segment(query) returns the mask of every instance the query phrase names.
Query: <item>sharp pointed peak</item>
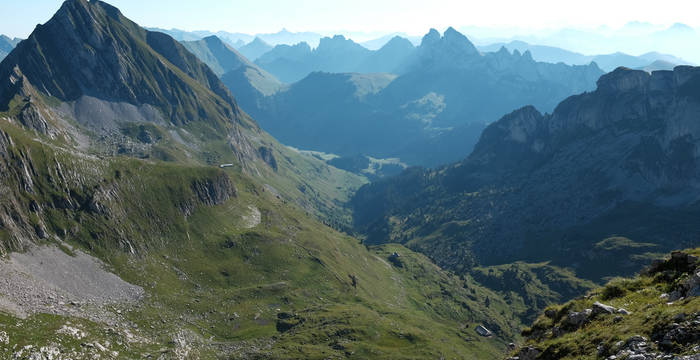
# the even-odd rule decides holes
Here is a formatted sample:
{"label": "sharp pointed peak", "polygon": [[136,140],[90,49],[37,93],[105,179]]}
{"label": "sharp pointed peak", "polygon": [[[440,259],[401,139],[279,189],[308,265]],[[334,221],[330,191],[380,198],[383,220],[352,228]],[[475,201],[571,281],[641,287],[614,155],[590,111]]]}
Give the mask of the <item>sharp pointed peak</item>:
{"label": "sharp pointed peak", "polygon": [[206,42],[213,43],[224,43],[223,40],[216,35],[209,35],[211,36],[207,36],[202,39],[203,40]]}
{"label": "sharp pointed peak", "polygon": [[258,44],[262,44],[270,46],[269,45],[265,40],[264,41],[261,37],[257,36],[254,39],[250,44],[254,44],[252,43]]}
{"label": "sharp pointed peak", "polygon": [[462,35],[461,33],[451,26],[447,28],[444,33],[444,36],[447,36],[449,34],[458,34]]}
{"label": "sharp pointed peak", "polygon": [[440,34],[435,28],[431,28],[426,35],[424,35],[421,42],[421,46],[439,42],[441,38]]}

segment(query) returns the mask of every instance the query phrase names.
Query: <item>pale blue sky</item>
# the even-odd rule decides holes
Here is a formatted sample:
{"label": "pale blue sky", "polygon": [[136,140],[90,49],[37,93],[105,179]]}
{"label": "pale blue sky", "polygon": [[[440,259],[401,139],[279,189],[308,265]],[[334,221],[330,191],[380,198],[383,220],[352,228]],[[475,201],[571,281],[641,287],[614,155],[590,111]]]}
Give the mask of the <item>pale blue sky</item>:
{"label": "pale blue sky", "polygon": [[[697,16],[699,8],[695,1],[681,0],[595,0],[580,1],[556,0],[476,0],[305,0],[291,1],[269,0],[113,0],[108,2],[120,8],[124,14],[144,26],[155,27],[252,33],[275,32],[284,27],[292,31],[314,31],[326,34],[355,31],[374,32],[405,32],[416,35],[423,34],[431,27],[443,29],[448,26],[461,27],[465,26],[514,27],[529,29],[553,28],[569,26],[592,27],[603,25],[617,27],[634,20],[666,25],[681,22],[694,26],[700,25],[700,20]],[[37,23],[44,23],[59,8],[62,0],[0,0],[0,33],[12,36],[27,37]]]}

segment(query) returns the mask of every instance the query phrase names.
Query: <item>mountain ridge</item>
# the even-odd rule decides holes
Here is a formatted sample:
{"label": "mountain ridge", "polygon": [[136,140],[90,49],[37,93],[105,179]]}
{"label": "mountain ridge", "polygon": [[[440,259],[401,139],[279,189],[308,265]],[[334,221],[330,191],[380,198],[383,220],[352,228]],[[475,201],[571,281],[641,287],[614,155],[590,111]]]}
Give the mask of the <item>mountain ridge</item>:
{"label": "mountain ridge", "polygon": [[[363,99],[356,98],[352,89],[342,92],[333,92],[333,98],[323,101],[324,105],[318,106],[318,99],[328,97],[329,93],[320,93],[313,88],[345,89],[348,84],[344,78],[324,73],[313,73],[268,97],[243,104],[270,132],[294,147],[351,157],[362,154],[378,158],[405,158],[417,160],[412,165],[436,166],[467,155],[475,143],[484,124],[494,121],[504,113],[531,103],[543,111],[552,111],[557,102],[571,95],[593,89],[597,78],[604,73],[594,64],[574,67],[561,64],[536,63],[528,53],[522,54],[505,52],[480,54],[466,37],[452,28],[442,37],[435,29],[426,35],[422,45],[415,49],[400,38],[376,52],[362,51],[370,56],[382,53],[392,60],[385,63],[373,59],[385,69],[395,66],[399,76]],[[279,46],[259,59],[257,63],[265,69],[264,61],[272,60],[272,52],[293,53],[302,60],[280,62],[280,69],[286,66],[305,72],[313,69],[303,59],[314,52],[308,47]],[[459,133],[464,142],[458,146],[460,154],[431,157],[425,155],[434,140],[439,142],[442,135],[452,143],[460,143],[453,135]],[[366,126],[347,129],[359,121],[366,122]],[[397,43],[401,56],[394,55],[391,49]],[[338,44],[348,44],[350,40],[337,38]],[[377,141],[357,141],[360,137],[377,139]],[[332,101],[335,106],[325,106]]]}
{"label": "mountain ridge", "polygon": [[[413,169],[396,178],[367,185],[359,190],[354,200],[358,229],[368,234],[367,243],[398,241],[425,253],[445,267],[466,272],[474,263],[499,264],[518,260],[531,261],[551,260],[553,264],[572,266],[579,276],[595,280],[607,273],[630,274],[640,267],[652,252],[692,246],[696,227],[688,219],[696,210],[698,179],[694,141],[697,129],[691,120],[696,112],[698,68],[680,66],[673,71],[646,72],[621,68],[600,78],[597,91],[573,96],[561,102],[552,114],[543,114],[530,106],[515,111],[487,127],[471,155],[461,162],[432,170]],[[595,247],[596,242],[615,236],[628,237],[634,242],[654,245],[628,248],[626,256],[619,252],[606,255]],[[675,234],[672,238],[662,230],[669,226],[685,230],[686,236]],[[625,262],[605,262],[617,256],[625,256]],[[422,219],[430,213],[430,224]]]}
{"label": "mountain ridge", "polygon": [[[37,90],[63,101],[70,102],[75,101],[85,95],[107,101],[127,102],[135,105],[147,103],[162,110],[166,121],[178,124],[185,124],[198,116],[195,112],[202,112],[212,119],[219,118],[214,124],[216,128],[223,129],[229,126],[226,119],[236,117],[239,111],[234,99],[209,68],[200,64],[198,60],[170,37],[156,32],[146,32],[127,19],[115,8],[102,2],[87,3],[83,0],[66,1],[53,18],[45,24],[41,25],[4,60],[0,69],[1,77],[8,78],[17,68]],[[192,85],[198,91],[211,93],[217,100],[202,104],[190,103],[178,110],[170,104],[173,97],[185,103],[187,96],[177,94]],[[135,65],[120,60],[116,54],[123,49],[129,49],[144,66],[149,66],[159,78],[139,79]],[[75,71],[71,74],[59,73],[59,69],[77,69],[76,63],[84,64],[90,71]],[[0,87],[0,95],[6,105],[12,95],[10,89]],[[94,49],[99,49],[99,56],[94,56],[77,41],[83,41]],[[108,43],[102,40],[106,34],[114,34],[113,39],[121,39],[116,43]],[[28,62],[29,57],[43,59],[43,63]],[[168,79],[169,74],[174,74],[177,80]],[[187,77],[196,81],[186,85]],[[73,23],[83,24],[80,28],[74,27]],[[73,50],[69,55],[65,50],[69,47]],[[100,73],[97,68],[109,69]],[[169,81],[167,87],[159,85]],[[111,74],[119,74],[118,80]],[[65,36],[55,40],[54,36]],[[127,32],[138,37],[130,37]],[[171,68],[163,60],[170,62]],[[100,19],[94,22],[93,17]]]}
{"label": "mountain ridge", "polygon": [[[348,215],[342,203],[364,180],[277,142],[244,113],[210,68],[167,34],[145,30],[123,16],[117,9],[99,1],[68,0],[48,23],[40,27],[0,64],[2,109],[0,119],[0,254],[9,260],[1,262],[13,275],[3,279],[0,321],[0,357],[68,356],[84,360],[98,357],[135,358],[158,356],[181,358],[372,358],[499,357],[520,322],[504,301],[472,279],[445,272],[424,257],[396,244],[368,249],[357,240],[333,229],[347,229]],[[490,338],[480,337],[473,329],[483,322],[498,332]],[[129,291],[121,302],[120,289],[105,289],[114,283]],[[65,51],[56,51],[50,44],[60,39]],[[207,108],[189,112],[189,103]],[[493,298],[485,306],[480,297]]]}
{"label": "mountain ridge", "polygon": [[678,65],[692,65],[692,64],[680,58],[671,55],[654,52],[648,52],[638,56],[634,56],[620,52],[609,54],[587,55],[552,46],[534,45],[523,41],[515,40],[507,43],[496,43],[488,45],[478,46],[480,50],[486,52],[495,52],[504,47],[511,52],[517,50],[522,53],[529,50],[532,54],[533,58],[539,61],[553,63],[563,62],[570,65],[584,65],[594,62],[606,72],[612,71],[618,67],[639,68],[647,66],[656,61],[665,61],[673,64],[669,70]]}

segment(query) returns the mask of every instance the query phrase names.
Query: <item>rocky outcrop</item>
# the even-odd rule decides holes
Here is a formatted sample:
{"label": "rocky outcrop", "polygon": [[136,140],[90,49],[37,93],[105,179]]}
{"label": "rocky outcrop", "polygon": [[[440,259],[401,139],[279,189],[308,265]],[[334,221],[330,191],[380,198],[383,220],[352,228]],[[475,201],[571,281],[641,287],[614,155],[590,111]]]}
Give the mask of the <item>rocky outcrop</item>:
{"label": "rocky outcrop", "polygon": [[[693,325],[691,321],[680,324],[675,323],[669,327],[658,331],[652,336],[652,342],[646,337],[639,335],[630,336],[627,340],[617,342],[611,346],[599,345],[599,355],[603,355],[605,359],[610,360],[622,359],[645,360],[667,359],[680,360],[695,360],[700,359],[700,355],[678,356],[669,355],[679,348],[678,346],[697,344],[700,339],[700,328],[697,324]],[[693,351],[697,354],[700,350],[700,345],[696,345]],[[661,351],[655,349],[652,345],[652,343],[658,346]],[[700,322],[699,316],[694,322]]]}
{"label": "rocky outcrop", "polygon": [[[700,312],[693,314],[682,314],[678,315],[674,318],[674,322],[662,328],[655,330],[651,337],[653,341],[657,343],[662,350],[671,351],[677,351],[683,346],[700,343]],[[700,351],[700,346],[698,347]]]}
{"label": "rocky outcrop", "polygon": [[236,196],[236,190],[229,177],[225,173],[221,173],[214,177],[195,181],[192,183],[191,187],[198,201],[208,206],[213,206],[221,204],[231,198]]}
{"label": "rocky outcrop", "polygon": [[571,312],[567,315],[565,323],[568,326],[573,329],[577,329],[587,323],[592,315],[592,309],[586,309],[580,312]]}
{"label": "rocky outcrop", "polygon": [[[674,252],[671,258],[657,261],[637,278],[613,281],[601,289],[557,307],[551,307],[536,321],[522,333],[526,340],[520,350],[512,349],[514,355],[519,356],[524,353],[533,353],[536,360],[553,360],[565,358],[593,358],[611,360],[631,359],[646,360],[668,359],[679,360],[696,360],[697,356],[682,356],[690,354],[700,354],[700,314],[694,297],[668,303],[668,293],[658,297],[661,289],[680,287],[696,282],[698,259],[687,252]],[[595,300],[609,298],[610,289],[626,289],[611,300],[616,304],[629,305],[633,311],[615,307]],[[697,255],[700,249],[689,250]],[[585,308],[579,311],[571,310]]]}
{"label": "rocky outcrop", "polygon": [[261,159],[267,164],[275,171],[279,170],[278,169],[277,161],[273,153],[271,148],[266,146],[262,146],[258,148],[258,153]]}
{"label": "rocky outcrop", "polygon": [[521,349],[515,357],[508,358],[508,360],[535,360],[541,352],[540,350],[532,346],[528,346]]}
{"label": "rocky outcrop", "polygon": [[612,306],[603,304],[599,302],[595,302],[592,307],[592,311],[593,315],[597,315],[602,314],[602,315],[609,314],[613,314],[617,312],[616,308]]}
{"label": "rocky outcrop", "polygon": [[25,126],[40,133],[40,134],[49,135],[50,131],[50,128],[48,123],[42,115],[35,105],[33,105],[30,101],[26,101],[25,105],[22,108],[18,116],[18,120]]}

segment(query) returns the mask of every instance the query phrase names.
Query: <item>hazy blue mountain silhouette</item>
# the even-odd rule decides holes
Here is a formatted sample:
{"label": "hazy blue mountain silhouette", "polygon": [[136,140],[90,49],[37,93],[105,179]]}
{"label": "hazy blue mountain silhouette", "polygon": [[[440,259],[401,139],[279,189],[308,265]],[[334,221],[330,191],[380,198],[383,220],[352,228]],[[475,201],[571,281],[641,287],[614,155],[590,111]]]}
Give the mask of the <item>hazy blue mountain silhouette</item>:
{"label": "hazy blue mountain silhouette", "polygon": [[530,51],[534,60],[544,62],[555,63],[562,62],[571,65],[584,65],[594,61],[602,70],[611,71],[618,67],[641,68],[649,65],[657,61],[662,61],[676,65],[690,64],[689,62],[675,56],[656,52],[651,52],[638,56],[634,56],[620,52],[610,54],[592,55],[586,55],[556,47],[550,46],[534,45],[518,40],[507,43],[496,43],[479,47],[480,50],[486,52],[496,52],[503,46],[510,51],[518,50],[520,52]]}
{"label": "hazy blue mountain silhouette", "polygon": [[[286,144],[305,149],[322,151],[347,156],[362,154],[380,158],[395,157],[411,159],[413,164],[435,165],[467,156],[484,125],[517,108],[533,103],[540,111],[552,111],[558,102],[571,95],[594,89],[596,80],[604,73],[595,65],[576,66],[535,62],[529,53],[503,51],[481,54],[465,36],[450,27],[443,36],[433,29],[424,37],[420,46],[414,49],[406,39],[396,38],[376,52],[370,51],[351,41],[339,36],[323,39],[317,50],[303,45],[277,47],[260,58],[256,63],[285,81],[304,72],[317,70],[311,64],[324,67],[324,72],[314,72],[271,96],[257,99],[253,102],[240,101],[242,107],[256,118],[264,128]],[[362,65],[365,71],[374,67],[396,67],[395,75],[345,73],[345,67]],[[439,156],[422,156],[437,144],[456,144],[453,152],[446,148],[438,152]],[[462,136],[453,136],[456,128]]]}
{"label": "hazy blue mountain silhouette", "polygon": [[0,61],[6,57],[14,48],[21,40],[22,39],[16,38],[10,38],[5,35],[0,35]]}
{"label": "hazy blue mountain silhouette", "polygon": [[255,61],[259,57],[264,54],[270,51],[273,47],[269,44],[257,36],[253,41],[239,48],[238,47],[238,51],[245,56],[248,60]]}

